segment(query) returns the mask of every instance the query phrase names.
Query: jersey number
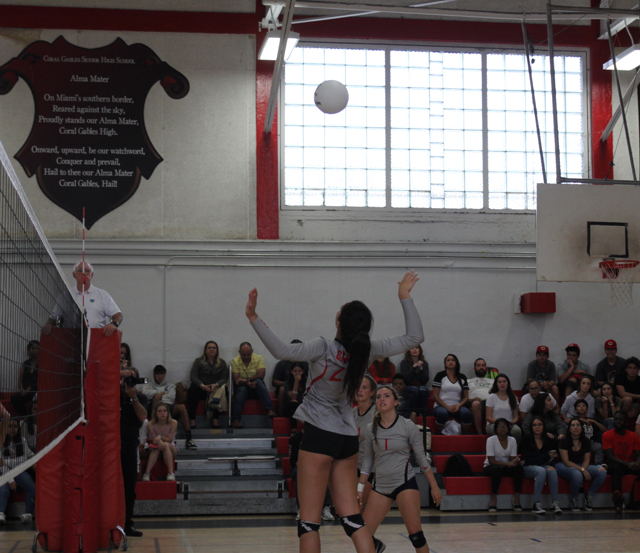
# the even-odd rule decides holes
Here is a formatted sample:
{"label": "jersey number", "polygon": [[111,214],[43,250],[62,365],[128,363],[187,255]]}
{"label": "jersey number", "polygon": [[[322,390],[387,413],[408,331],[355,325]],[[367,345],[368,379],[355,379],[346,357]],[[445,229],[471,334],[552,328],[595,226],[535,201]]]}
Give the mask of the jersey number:
{"label": "jersey number", "polygon": [[332,374],[329,380],[332,381],[336,381],[341,382],[342,380],[342,378],[337,378],[338,373],[339,374],[347,368],[341,368]]}

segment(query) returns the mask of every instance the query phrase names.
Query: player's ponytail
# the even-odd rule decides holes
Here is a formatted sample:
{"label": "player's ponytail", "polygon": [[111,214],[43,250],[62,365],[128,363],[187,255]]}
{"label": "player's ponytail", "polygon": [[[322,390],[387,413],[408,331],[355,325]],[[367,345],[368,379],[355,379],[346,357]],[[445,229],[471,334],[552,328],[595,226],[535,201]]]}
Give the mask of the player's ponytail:
{"label": "player's ponytail", "polygon": [[343,306],[338,319],[339,329],[337,341],[342,344],[349,355],[349,360],[342,388],[346,391],[349,402],[353,402],[369,362],[371,343],[369,335],[373,320],[370,310],[361,301],[353,301]]}
{"label": "player's ponytail", "polygon": [[372,432],[374,439],[374,440],[377,444],[377,433],[381,418],[381,413],[376,409],[373,416],[372,421]]}

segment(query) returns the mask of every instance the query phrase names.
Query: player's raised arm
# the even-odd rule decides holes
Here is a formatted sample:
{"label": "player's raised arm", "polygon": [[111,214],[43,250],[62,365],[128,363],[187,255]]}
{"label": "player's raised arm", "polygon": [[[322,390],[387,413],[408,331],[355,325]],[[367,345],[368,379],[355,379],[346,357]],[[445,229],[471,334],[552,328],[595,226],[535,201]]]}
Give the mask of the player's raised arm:
{"label": "player's raised arm", "polygon": [[411,270],[404,275],[402,279],[398,284],[399,285],[398,294],[400,300],[410,298],[410,292],[415,284],[419,279],[418,275],[415,271]]}
{"label": "player's raised arm", "polygon": [[258,317],[256,311],[258,293],[256,287],[249,292],[249,296],[248,301],[246,307],[246,315],[250,322],[254,322]]}

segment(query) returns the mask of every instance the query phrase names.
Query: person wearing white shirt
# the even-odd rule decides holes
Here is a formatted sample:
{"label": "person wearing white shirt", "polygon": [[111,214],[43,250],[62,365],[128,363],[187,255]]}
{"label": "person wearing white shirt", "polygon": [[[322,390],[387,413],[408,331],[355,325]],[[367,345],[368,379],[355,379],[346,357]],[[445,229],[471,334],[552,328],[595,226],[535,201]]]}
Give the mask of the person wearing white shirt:
{"label": "person wearing white shirt", "polygon": [[493,512],[497,511],[497,496],[503,475],[513,477],[515,492],[512,499],[513,509],[521,512],[520,495],[524,474],[524,470],[517,455],[517,444],[515,438],[508,436],[511,424],[506,418],[498,418],[495,423],[496,435],[489,437],[486,443],[486,457],[483,469],[483,474],[490,477],[492,490],[490,500],[489,511]]}
{"label": "person wearing white shirt", "polygon": [[522,434],[521,429],[517,424],[519,421],[518,401],[511,388],[510,380],[506,374],[501,373],[496,377],[488,399],[486,405],[486,431],[489,436],[494,435],[494,426],[497,419],[504,418],[510,422],[511,426],[511,434],[519,444]]}
{"label": "person wearing white shirt", "polygon": [[[89,328],[103,328],[103,334],[110,337],[123,322],[123,315],[116,303],[106,291],[91,285],[94,274],[92,265],[85,261],[80,261],[74,267],[73,276],[77,284],[73,291],[79,304],[85,308]],[[47,326],[53,326],[59,318],[66,311],[60,299],[56,305]]]}
{"label": "person wearing white shirt", "polygon": [[494,376],[488,376],[488,371],[486,361],[479,357],[474,363],[474,370],[475,378],[468,379],[469,393],[469,403],[473,418],[475,430],[479,436],[483,434],[482,422],[485,412],[486,402],[494,383]]}
{"label": "person wearing white shirt", "polygon": [[[541,384],[536,381],[532,381],[528,387],[529,393],[523,395],[519,402],[520,420],[520,426],[532,407],[536,398],[541,394],[547,394],[542,389]],[[555,411],[558,415],[560,408],[552,394],[554,412]]]}

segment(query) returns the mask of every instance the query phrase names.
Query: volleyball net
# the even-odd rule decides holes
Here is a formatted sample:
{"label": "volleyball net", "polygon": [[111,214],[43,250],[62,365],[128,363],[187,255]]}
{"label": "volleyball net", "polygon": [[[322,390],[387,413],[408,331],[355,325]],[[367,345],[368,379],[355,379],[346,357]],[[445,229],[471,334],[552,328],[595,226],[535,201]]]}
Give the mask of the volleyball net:
{"label": "volleyball net", "polygon": [[4,149],[0,143],[0,357],[2,365],[0,372],[0,457],[3,461],[0,471],[0,485],[27,469],[59,443],[83,418],[83,318],[81,310],[69,289],[65,278]]}

